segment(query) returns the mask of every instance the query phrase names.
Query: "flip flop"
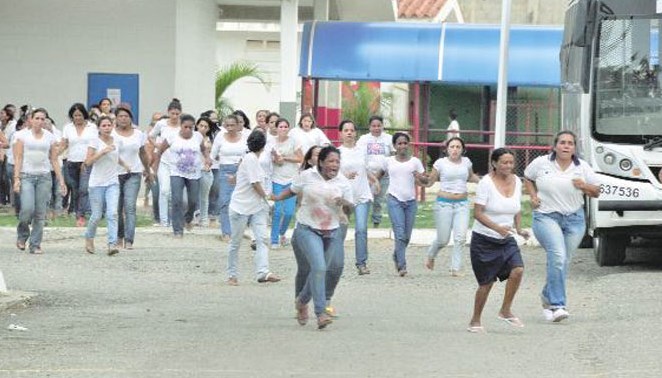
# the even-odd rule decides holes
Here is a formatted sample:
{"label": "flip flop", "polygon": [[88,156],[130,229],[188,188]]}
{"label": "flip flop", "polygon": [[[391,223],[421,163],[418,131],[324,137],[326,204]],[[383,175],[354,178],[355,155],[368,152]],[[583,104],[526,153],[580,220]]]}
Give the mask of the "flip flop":
{"label": "flip flop", "polygon": [[522,328],[524,327],[524,323],[522,323],[520,319],[516,317],[512,317],[506,318],[507,317],[498,316],[497,318],[500,320],[505,322],[511,326],[518,328]]}
{"label": "flip flop", "polygon": [[257,280],[260,283],[265,283],[269,282],[271,283],[278,282],[282,279],[281,278],[271,272],[268,272],[264,277]]}
{"label": "flip flop", "polygon": [[483,326],[469,326],[467,329],[468,332],[473,333],[486,333],[486,332]]}

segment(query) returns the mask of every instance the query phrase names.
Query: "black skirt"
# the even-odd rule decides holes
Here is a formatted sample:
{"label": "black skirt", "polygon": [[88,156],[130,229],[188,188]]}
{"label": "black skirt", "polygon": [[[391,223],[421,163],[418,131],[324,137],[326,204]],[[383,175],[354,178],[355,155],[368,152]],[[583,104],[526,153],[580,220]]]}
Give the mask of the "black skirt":
{"label": "black skirt", "polygon": [[492,238],[479,233],[473,232],[470,245],[470,254],[473,272],[480,286],[496,281],[497,277],[500,281],[506,280],[509,276],[512,269],[518,267],[524,266],[520,251],[516,241],[513,237],[502,239]]}

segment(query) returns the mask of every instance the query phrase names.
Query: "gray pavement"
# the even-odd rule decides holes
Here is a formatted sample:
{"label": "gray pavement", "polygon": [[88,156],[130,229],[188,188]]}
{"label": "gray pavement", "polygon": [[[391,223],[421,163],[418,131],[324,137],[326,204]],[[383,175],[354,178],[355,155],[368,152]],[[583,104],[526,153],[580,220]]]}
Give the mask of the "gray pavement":
{"label": "gray pavement", "polygon": [[[370,230],[370,275],[358,276],[353,267],[353,241],[347,241],[346,268],[333,302],[340,315],[327,330],[317,331],[312,323],[301,328],[294,319],[293,298],[294,260],[290,249],[271,251],[271,269],[284,278],[277,284],[259,284],[253,280],[251,255],[247,241],[240,252],[240,287],[225,286],[226,245],[217,239],[215,231],[196,229],[180,240],[172,238],[168,229],[139,228],[134,250],[111,257],[102,254],[88,255],[83,252],[82,229],[46,229],[43,256],[31,255],[14,249],[15,230],[0,228],[0,266],[10,292],[23,291],[37,294],[24,305],[0,311],[0,376],[17,377],[362,377],[468,377],[659,376],[661,370],[662,334],[657,327],[662,309],[662,291],[658,289],[662,264],[659,248],[633,250],[625,267],[597,268],[590,250],[580,250],[568,277],[571,319],[561,324],[546,323],[540,315],[538,294],[544,282],[544,252],[539,248],[524,245],[525,277],[513,310],[527,325],[518,330],[496,319],[505,285],[496,284],[486,307],[483,321],[487,334],[466,333],[476,285],[464,256],[465,277],[453,278],[447,273],[448,251],[442,251],[435,272],[424,269],[425,245],[413,245],[408,249],[409,276],[399,279],[390,260],[392,241],[383,237],[382,231]],[[96,247],[103,245],[102,229]],[[26,330],[6,329],[13,324]]]}

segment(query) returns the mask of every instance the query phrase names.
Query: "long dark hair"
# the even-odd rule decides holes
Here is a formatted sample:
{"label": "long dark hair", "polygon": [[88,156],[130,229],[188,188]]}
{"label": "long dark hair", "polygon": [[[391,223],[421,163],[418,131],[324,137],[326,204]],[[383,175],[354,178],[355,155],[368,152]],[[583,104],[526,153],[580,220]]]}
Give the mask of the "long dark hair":
{"label": "long dark hair", "polygon": [[[556,153],[554,150],[554,148],[557,144],[559,140],[562,135],[569,135],[573,137],[573,141],[576,147],[577,141],[577,137],[574,132],[573,132],[569,130],[560,130],[555,136],[553,141],[552,150],[550,156],[550,160],[553,161],[556,159]],[[575,154],[573,154],[571,158],[575,166],[579,166],[580,162],[575,149]]]}
{"label": "long dark hair", "polygon": [[321,146],[315,145],[311,147],[310,147],[306,153],[300,168],[301,171],[304,171],[312,167],[312,166],[308,161],[313,158],[312,157],[315,149],[321,149]]}

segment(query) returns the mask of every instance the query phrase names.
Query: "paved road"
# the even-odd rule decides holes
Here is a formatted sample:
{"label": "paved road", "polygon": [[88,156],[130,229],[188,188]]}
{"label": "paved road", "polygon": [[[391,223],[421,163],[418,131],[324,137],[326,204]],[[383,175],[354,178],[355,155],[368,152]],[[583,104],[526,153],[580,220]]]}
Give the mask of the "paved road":
{"label": "paved road", "polygon": [[[21,377],[379,377],[465,376],[470,377],[660,376],[662,333],[659,329],[662,306],[661,273],[662,259],[651,251],[636,252],[627,267],[597,268],[588,250],[582,250],[574,261],[569,282],[571,319],[563,324],[548,324],[541,319],[538,296],[544,277],[544,254],[540,248],[526,247],[523,251],[526,266],[525,279],[513,309],[527,325],[517,330],[495,319],[504,287],[497,284],[486,307],[484,322],[487,334],[466,333],[476,283],[471,275],[452,279],[443,268],[443,258],[438,259],[438,270],[429,273],[423,267],[424,246],[412,246],[408,253],[410,277],[397,278],[390,259],[391,240],[370,239],[372,275],[358,277],[352,267],[351,252],[335,300],[340,317],[326,330],[318,332],[312,324],[301,328],[294,319],[293,296],[294,261],[290,250],[273,251],[271,255],[272,270],[285,277],[279,284],[259,284],[250,279],[252,263],[247,245],[242,249],[240,287],[224,285],[225,245],[211,233],[198,230],[177,241],[161,228],[140,229],[135,250],[112,257],[83,254],[81,229],[47,230],[43,256],[28,255],[12,248],[15,235],[13,229],[0,229],[0,265],[10,289],[36,292],[39,296],[26,308],[0,312],[0,376]],[[9,323],[24,326],[28,331],[6,330]]]}

